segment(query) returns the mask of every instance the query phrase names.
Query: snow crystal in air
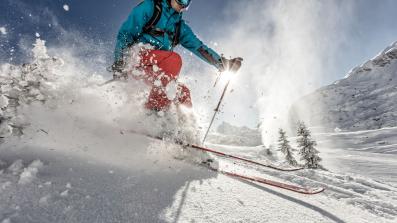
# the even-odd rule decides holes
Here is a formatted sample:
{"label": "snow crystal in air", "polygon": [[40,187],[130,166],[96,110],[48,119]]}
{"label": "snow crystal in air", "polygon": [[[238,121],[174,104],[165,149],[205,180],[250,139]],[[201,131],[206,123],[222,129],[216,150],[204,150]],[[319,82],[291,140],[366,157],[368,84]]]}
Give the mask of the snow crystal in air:
{"label": "snow crystal in air", "polygon": [[6,35],[7,33],[7,31],[5,27],[0,27],[0,32],[2,35]]}
{"label": "snow crystal in air", "polygon": [[59,195],[63,197],[67,197],[69,192],[69,190],[66,190],[64,191]]}
{"label": "snow crystal in air", "polygon": [[11,187],[12,183],[10,181],[6,181],[8,182],[3,183],[1,187],[0,188],[1,189],[5,190],[6,189],[10,187]]}
{"label": "snow crystal in air", "polygon": [[64,6],[63,4],[63,8],[65,11],[69,11],[70,10],[69,5],[65,4]]}
{"label": "snow crystal in air", "polygon": [[15,175],[16,175],[20,172],[21,172],[24,166],[23,163],[23,161],[19,159],[14,162],[8,167],[8,171]]}
{"label": "snow crystal in air", "polygon": [[11,223],[11,220],[8,218],[7,218],[3,220],[2,223]]}
{"label": "snow crystal in air", "polygon": [[159,71],[159,67],[157,65],[153,65],[152,69],[153,69],[154,72],[158,72]]}
{"label": "snow crystal in air", "polygon": [[50,181],[48,181],[44,183],[44,185],[49,186],[53,185],[52,184],[52,182]]}
{"label": "snow crystal in air", "polygon": [[45,196],[41,198],[40,197],[39,203],[40,205],[45,206],[49,204],[49,200],[51,199],[51,195],[47,195]]}
{"label": "snow crystal in air", "polygon": [[[2,95],[0,97],[0,109],[2,109],[6,108],[9,102],[9,100],[6,96]],[[2,164],[0,161],[0,165]]]}
{"label": "snow crystal in air", "polygon": [[39,169],[43,167],[43,163],[39,160],[34,160],[27,168],[26,167],[22,173],[21,172],[20,178],[18,183],[21,184],[27,184],[31,182],[35,179]]}
{"label": "snow crystal in air", "polygon": [[40,38],[40,34],[36,32],[35,35],[37,38]]}
{"label": "snow crystal in air", "polygon": [[32,50],[33,53],[35,58],[40,59],[44,59],[49,58],[45,44],[45,41],[40,39],[37,39],[35,44],[34,45],[33,43],[34,47]]}

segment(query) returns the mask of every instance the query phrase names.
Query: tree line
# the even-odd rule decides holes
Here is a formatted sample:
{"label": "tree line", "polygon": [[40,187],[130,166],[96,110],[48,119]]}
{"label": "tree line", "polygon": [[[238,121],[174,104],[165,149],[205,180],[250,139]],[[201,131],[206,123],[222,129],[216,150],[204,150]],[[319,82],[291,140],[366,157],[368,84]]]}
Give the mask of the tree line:
{"label": "tree line", "polygon": [[[317,145],[316,141],[312,139],[311,133],[303,121],[298,123],[297,134],[298,137],[297,142],[299,150],[298,153],[300,156],[300,160],[304,162],[303,167],[313,169],[324,168],[320,164],[321,160],[322,160],[319,156],[319,151],[315,148]],[[287,163],[293,166],[298,166],[300,165],[296,160],[293,155],[295,150],[290,146],[290,143],[287,138],[286,132],[280,128],[279,133],[278,145],[280,150],[285,156]]]}

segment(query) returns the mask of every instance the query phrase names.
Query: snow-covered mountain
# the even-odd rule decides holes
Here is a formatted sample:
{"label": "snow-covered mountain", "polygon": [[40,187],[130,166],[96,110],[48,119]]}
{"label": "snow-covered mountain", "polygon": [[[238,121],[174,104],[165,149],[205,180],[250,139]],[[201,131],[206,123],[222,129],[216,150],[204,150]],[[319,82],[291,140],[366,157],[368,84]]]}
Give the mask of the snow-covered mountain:
{"label": "snow-covered mountain", "polygon": [[337,129],[346,130],[359,130],[378,129],[384,127],[390,127],[397,126],[397,42],[384,50],[375,57],[350,71],[345,78],[318,90],[311,94],[304,97],[294,104],[291,109],[290,118],[293,123],[302,118],[312,126],[321,126],[331,130]]}

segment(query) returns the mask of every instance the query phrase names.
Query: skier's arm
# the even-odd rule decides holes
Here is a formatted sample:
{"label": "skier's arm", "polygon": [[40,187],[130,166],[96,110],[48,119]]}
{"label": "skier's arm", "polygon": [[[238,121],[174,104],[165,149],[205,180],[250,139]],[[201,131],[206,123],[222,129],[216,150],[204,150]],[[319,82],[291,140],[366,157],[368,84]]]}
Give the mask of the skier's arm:
{"label": "skier's arm", "polygon": [[183,21],[182,20],[180,38],[180,43],[183,47],[187,49],[203,60],[212,65],[216,67],[217,69],[222,70],[223,68],[222,60],[220,55],[210,48],[205,45],[193,32],[189,26]]}
{"label": "skier's arm", "polygon": [[128,18],[122,25],[118,33],[117,38],[115,52],[114,51],[115,57],[115,61],[122,61],[123,57],[123,52],[129,45],[133,44],[142,32],[145,25],[148,22],[152,15],[154,10],[153,7],[153,0],[145,0],[133,9]]}

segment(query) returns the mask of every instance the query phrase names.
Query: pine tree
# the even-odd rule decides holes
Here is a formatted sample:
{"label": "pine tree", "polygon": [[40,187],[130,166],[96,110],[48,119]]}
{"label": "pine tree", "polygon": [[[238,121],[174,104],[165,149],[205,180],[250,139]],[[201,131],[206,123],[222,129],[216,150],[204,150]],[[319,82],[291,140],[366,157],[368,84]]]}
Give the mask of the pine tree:
{"label": "pine tree", "polygon": [[297,162],[293,156],[291,151],[292,149],[290,145],[289,146],[289,141],[287,140],[286,133],[283,129],[280,128],[279,131],[279,141],[278,139],[280,151],[285,155],[285,158],[286,160],[290,165],[297,166]]}
{"label": "pine tree", "polygon": [[318,144],[313,140],[312,140],[310,131],[307,129],[306,125],[302,122],[301,121],[298,125],[298,129],[297,133],[299,137],[297,141],[300,148],[299,154],[301,155],[301,160],[306,162],[305,163],[305,168],[310,168],[314,169],[321,168],[323,167],[318,163],[322,160],[318,155],[319,152],[314,147]]}

